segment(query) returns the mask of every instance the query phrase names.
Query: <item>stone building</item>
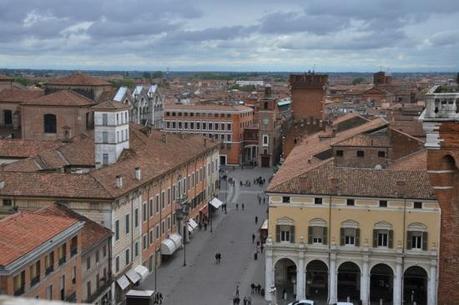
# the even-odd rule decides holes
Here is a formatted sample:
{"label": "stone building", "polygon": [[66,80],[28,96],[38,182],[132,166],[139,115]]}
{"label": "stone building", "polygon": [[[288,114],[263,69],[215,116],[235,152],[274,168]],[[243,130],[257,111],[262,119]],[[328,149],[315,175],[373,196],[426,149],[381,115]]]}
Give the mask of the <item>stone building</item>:
{"label": "stone building", "polygon": [[194,104],[190,105],[174,104],[167,104],[165,107],[164,130],[171,133],[198,134],[214,139],[220,142],[220,165],[238,165],[242,163],[243,143],[243,137],[244,129],[253,125],[253,111],[250,107],[242,106],[207,104]]}
{"label": "stone building", "polygon": [[0,220],[0,279],[0,288],[1,294],[53,300],[63,300],[71,302],[82,302],[81,279],[81,257],[82,241],[81,232],[85,223],[73,218],[59,216],[49,213],[48,208],[42,208],[34,212],[24,211],[19,212]]}
{"label": "stone building", "polygon": [[438,305],[450,305],[457,304],[459,299],[459,284],[458,280],[459,268],[458,254],[459,250],[459,212],[458,208],[459,202],[459,122],[459,78],[458,85],[450,86],[436,86],[430,89],[426,97],[426,108],[421,117],[426,135],[426,147],[428,151],[427,166],[431,182],[442,210],[441,217],[441,234],[440,253],[441,257],[439,274]]}
{"label": "stone building", "polygon": [[[440,207],[429,181],[426,166],[426,152],[419,140],[401,132],[392,129],[384,119],[376,119],[356,125],[343,121],[335,133],[321,132],[305,138],[293,149],[269,185],[267,192],[269,199],[269,224],[266,248],[266,299],[269,301],[285,292],[292,300],[306,298],[329,304],[339,301],[361,302],[365,305],[381,303],[399,305],[414,301],[420,305],[437,305],[437,275],[440,241]],[[349,120],[356,119],[350,115]]]}

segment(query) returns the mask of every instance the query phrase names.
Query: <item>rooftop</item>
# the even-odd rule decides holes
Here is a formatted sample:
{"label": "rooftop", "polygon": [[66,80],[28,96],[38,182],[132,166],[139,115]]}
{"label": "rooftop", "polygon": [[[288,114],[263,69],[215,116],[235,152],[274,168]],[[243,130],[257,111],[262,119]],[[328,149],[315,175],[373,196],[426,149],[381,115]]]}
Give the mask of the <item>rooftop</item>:
{"label": "rooftop", "polygon": [[81,86],[111,86],[111,83],[108,82],[99,78],[94,77],[83,73],[76,73],[70,75],[58,78],[55,79],[48,82],[49,85],[60,85]]}
{"label": "rooftop", "polygon": [[26,102],[32,99],[37,98],[44,95],[44,91],[42,90],[32,89],[34,90],[28,89],[23,89],[14,88],[10,89],[4,89],[0,91],[0,102],[6,102],[21,103]]}
{"label": "rooftop", "polygon": [[27,101],[26,105],[33,105],[54,106],[89,106],[95,104],[92,100],[81,95],[71,90],[60,90],[53,93],[41,96],[37,98]]}
{"label": "rooftop", "polygon": [[228,105],[208,104],[165,104],[165,109],[166,111],[171,110],[179,110],[202,111],[211,111],[234,112],[239,112],[248,111],[252,112],[254,110],[251,108],[246,106],[236,105]]}

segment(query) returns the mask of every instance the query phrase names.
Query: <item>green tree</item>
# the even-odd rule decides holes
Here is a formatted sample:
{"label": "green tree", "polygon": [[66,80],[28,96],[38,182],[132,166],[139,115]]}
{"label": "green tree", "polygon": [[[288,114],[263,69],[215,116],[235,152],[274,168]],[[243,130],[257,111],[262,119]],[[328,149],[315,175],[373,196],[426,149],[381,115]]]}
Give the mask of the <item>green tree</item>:
{"label": "green tree", "polygon": [[352,84],[353,85],[355,85],[363,83],[365,80],[364,78],[360,77],[353,79]]}

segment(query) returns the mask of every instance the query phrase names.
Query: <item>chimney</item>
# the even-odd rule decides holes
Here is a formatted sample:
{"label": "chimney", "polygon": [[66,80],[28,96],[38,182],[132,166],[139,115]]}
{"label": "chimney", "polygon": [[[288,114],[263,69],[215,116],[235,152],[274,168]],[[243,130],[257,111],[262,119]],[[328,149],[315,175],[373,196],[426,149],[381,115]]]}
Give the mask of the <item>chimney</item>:
{"label": "chimney", "polygon": [[136,167],[135,170],[135,176],[136,180],[140,181],[141,179],[141,171],[140,167]]}
{"label": "chimney", "polygon": [[122,188],[123,186],[123,179],[121,175],[117,175],[116,178],[116,187],[118,188]]}

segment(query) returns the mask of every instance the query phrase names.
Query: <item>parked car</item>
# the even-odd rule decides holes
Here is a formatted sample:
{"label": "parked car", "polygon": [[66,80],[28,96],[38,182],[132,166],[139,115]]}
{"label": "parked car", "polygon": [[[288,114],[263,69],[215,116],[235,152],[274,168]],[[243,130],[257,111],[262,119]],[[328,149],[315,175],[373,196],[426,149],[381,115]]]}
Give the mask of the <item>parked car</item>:
{"label": "parked car", "polygon": [[314,305],[314,301],[312,300],[302,299],[304,300],[298,300],[290,303],[287,305]]}

